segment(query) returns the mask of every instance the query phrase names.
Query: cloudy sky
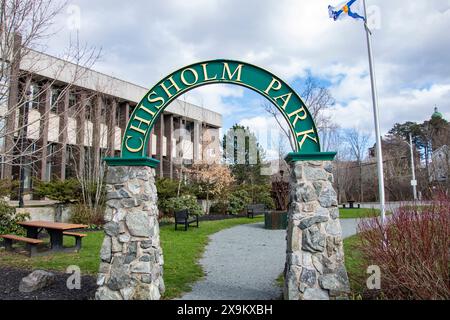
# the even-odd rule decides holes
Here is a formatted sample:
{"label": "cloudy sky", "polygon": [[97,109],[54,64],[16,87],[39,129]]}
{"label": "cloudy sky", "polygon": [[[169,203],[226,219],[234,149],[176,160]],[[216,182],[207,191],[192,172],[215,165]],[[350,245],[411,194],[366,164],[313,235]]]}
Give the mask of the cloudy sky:
{"label": "cloudy sky", "polygon": [[[241,60],[264,67],[288,82],[300,93],[304,76],[310,74],[327,85],[336,100],[336,104],[331,113],[333,120],[343,128],[355,128],[373,132],[373,123],[365,32],[361,23],[353,20],[335,22],[328,18],[327,5],[337,5],[341,0],[158,0],[143,1],[103,0],[70,0],[71,8],[58,18],[57,27],[61,30],[49,43],[48,52],[57,55],[63,50],[74,31],[70,27],[73,15],[80,9],[80,40],[102,48],[103,55],[93,68],[149,88],[166,75],[185,65],[204,60],[222,58]],[[450,119],[450,0],[367,0],[375,28],[373,37],[382,130],[385,134],[395,122],[427,120],[436,104],[446,118]],[[221,112],[224,116],[224,128],[238,122],[249,125],[256,129],[273,126],[273,120],[262,111],[260,97],[241,87],[214,85],[197,89],[188,94],[187,99],[199,105]]]}

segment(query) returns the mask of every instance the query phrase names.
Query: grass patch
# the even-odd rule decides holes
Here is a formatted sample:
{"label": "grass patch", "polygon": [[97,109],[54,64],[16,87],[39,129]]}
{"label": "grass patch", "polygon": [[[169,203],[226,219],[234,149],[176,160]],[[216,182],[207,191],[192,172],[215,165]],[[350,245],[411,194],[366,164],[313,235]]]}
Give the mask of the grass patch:
{"label": "grass patch", "polygon": [[[82,250],[78,253],[57,253],[44,256],[38,256],[30,258],[21,254],[4,252],[4,250],[0,251],[0,266],[6,266],[27,269],[40,269],[60,271],[65,271],[68,266],[73,265],[79,266],[83,273],[92,275],[97,273],[100,261],[99,254],[104,234],[102,230],[97,232],[89,232],[87,237],[82,240],[83,245]],[[64,237],[64,245],[68,247],[74,246],[75,242],[74,237]],[[44,241],[48,243],[48,238]]]}
{"label": "grass patch", "polygon": [[341,220],[342,219],[347,219],[366,218],[370,217],[379,216],[380,214],[380,210],[378,209],[360,208],[359,210],[358,208],[354,209],[346,209],[340,208],[339,211]]}
{"label": "grass patch", "polygon": [[[253,219],[242,218],[214,221],[206,221],[200,222],[200,228],[189,228],[188,232],[180,231],[175,231],[173,225],[166,225],[161,227],[161,242],[164,258],[164,278],[166,286],[166,292],[163,299],[171,299],[179,296],[184,292],[190,291],[190,285],[202,277],[203,272],[198,262],[208,241],[210,235],[224,229],[239,225],[260,222],[264,220],[264,216],[258,216]],[[103,231],[89,232],[88,237],[84,238],[82,250],[78,253],[61,253],[30,258],[24,255],[6,252],[0,249],[0,267],[13,267],[27,269],[44,269],[64,272],[69,265],[78,265],[84,274],[97,275],[100,261],[99,254],[104,235]],[[64,237],[64,243],[68,246],[74,246],[74,237]]]}
{"label": "grass patch", "polygon": [[362,256],[360,251],[355,247],[360,240],[359,235],[355,235],[343,240],[344,247],[345,259],[345,264],[349,279],[350,283],[350,287],[354,298],[362,298],[362,295],[365,290],[365,280],[368,276],[364,267]]}

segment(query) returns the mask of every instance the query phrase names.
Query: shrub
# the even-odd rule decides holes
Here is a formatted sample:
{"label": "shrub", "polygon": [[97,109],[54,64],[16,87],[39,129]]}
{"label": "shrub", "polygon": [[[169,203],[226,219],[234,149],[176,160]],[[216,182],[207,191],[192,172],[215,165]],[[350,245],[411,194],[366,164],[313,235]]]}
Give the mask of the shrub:
{"label": "shrub", "polygon": [[275,207],[274,202],[271,196],[271,186],[268,184],[245,184],[239,186],[236,190],[244,190],[248,195],[250,199],[249,203],[258,204],[264,204],[268,209],[272,209]]}
{"label": "shrub", "polygon": [[268,184],[262,184],[260,185],[253,185],[253,193],[252,197],[253,203],[258,204],[263,204],[265,205],[267,209],[274,209],[275,207],[274,201],[271,195],[271,186]]}
{"label": "shrub", "polygon": [[34,192],[41,197],[46,197],[50,199],[55,200],[61,203],[70,203],[76,200],[80,199],[80,185],[77,179],[68,179],[63,181],[61,180],[56,180],[49,182],[36,181]]}
{"label": "shrub", "polygon": [[187,209],[190,213],[195,214],[203,215],[203,211],[201,206],[198,203],[196,197],[188,195],[183,195],[185,196],[171,198],[163,202],[163,210],[168,211],[179,211]]}
{"label": "shrub", "polygon": [[218,201],[211,205],[210,209],[210,213],[215,214],[227,214],[229,209],[228,202],[226,201],[220,200],[222,201]]}
{"label": "shrub", "polygon": [[158,199],[162,201],[168,200],[169,198],[176,197],[177,194],[178,182],[174,180],[166,178],[157,178],[155,183],[157,189]]}
{"label": "shrub", "polygon": [[29,213],[21,213],[15,214],[15,208],[10,206],[4,201],[0,199],[0,234],[9,234],[24,235],[25,231],[18,223],[26,220],[30,218]]}
{"label": "shrub", "polygon": [[[158,208],[167,213],[168,210],[166,206],[168,200],[172,198],[176,198],[178,193],[179,181],[167,178],[158,178],[156,181],[156,185],[158,197]],[[181,185],[180,193],[183,197],[183,195],[194,195],[194,191],[191,187],[186,185],[183,182]]]}
{"label": "shrub", "polygon": [[72,206],[71,222],[77,224],[85,224],[91,226],[99,226],[103,225],[104,213],[104,208],[101,207],[97,208],[92,208],[88,206],[81,203],[78,203]]}
{"label": "shrub", "polygon": [[18,188],[19,184],[19,182],[14,180],[15,181],[9,180],[0,180],[0,199],[2,199],[5,197],[12,197],[10,196],[14,195],[14,191]]}
{"label": "shrub", "polygon": [[236,190],[229,195],[229,204],[228,209],[231,214],[238,214],[242,212],[251,201],[251,199],[247,191],[243,190]]}
{"label": "shrub", "polygon": [[450,299],[449,261],[450,239],[450,202],[447,198],[436,202],[429,206],[404,207],[395,211],[385,226],[376,218],[366,220],[360,223],[361,235],[361,242],[358,247],[366,264],[377,265],[381,268],[381,291],[384,297],[391,299]]}

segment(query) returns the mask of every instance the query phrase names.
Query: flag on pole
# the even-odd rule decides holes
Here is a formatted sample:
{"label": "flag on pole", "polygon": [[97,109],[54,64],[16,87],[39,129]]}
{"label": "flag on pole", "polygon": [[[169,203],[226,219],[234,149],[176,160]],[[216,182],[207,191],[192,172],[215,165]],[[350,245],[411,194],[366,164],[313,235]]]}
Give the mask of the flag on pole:
{"label": "flag on pole", "polygon": [[331,6],[332,5],[328,6],[329,14],[330,18],[332,18],[336,21],[350,17],[356,19],[361,19],[365,21],[365,17],[363,5],[361,0],[351,0],[343,3],[335,7]]}

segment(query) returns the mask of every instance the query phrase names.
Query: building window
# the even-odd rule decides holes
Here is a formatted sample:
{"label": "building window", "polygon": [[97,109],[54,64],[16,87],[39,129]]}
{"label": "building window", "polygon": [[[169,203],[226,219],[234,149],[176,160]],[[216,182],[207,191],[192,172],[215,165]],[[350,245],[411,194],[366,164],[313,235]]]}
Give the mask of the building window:
{"label": "building window", "polygon": [[47,146],[47,159],[46,174],[46,178],[45,176],[46,181],[51,181],[52,173],[52,168],[54,164],[53,161],[55,154],[54,156],[56,149],[56,144],[54,143],[52,143]]}
{"label": "building window", "polygon": [[30,190],[32,186],[31,168],[31,166],[29,165],[24,165],[24,189]]}
{"label": "building window", "polygon": [[87,103],[86,102],[85,111],[85,120],[87,121],[91,121],[92,116],[91,118],[92,107],[91,102],[89,99]]}
{"label": "building window", "polygon": [[55,113],[57,113],[59,100],[61,95],[61,90],[59,89],[52,89],[51,95],[50,108],[50,112]]}
{"label": "building window", "polygon": [[73,108],[76,104],[76,95],[74,94],[70,94],[69,97],[69,109]]}
{"label": "building window", "polygon": [[31,111],[31,109],[38,110],[39,106],[39,88],[37,84],[33,83],[31,84],[30,85],[29,90],[25,93],[29,96],[27,98],[29,102],[28,101],[28,106]]}
{"label": "building window", "polygon": [[76,171],[75,154],[74,150],[72,146],[67,146],[66,153],[66,164],[65,173],[66,179],[75,178],[76,176]]}
{"label": "building window", "polygon": [[103,98],[101,101],[101,119],[103,120],[105,119],[106,111],[106,104],[107,100],[106,102]]}

